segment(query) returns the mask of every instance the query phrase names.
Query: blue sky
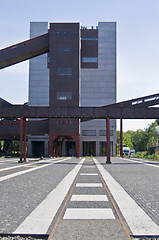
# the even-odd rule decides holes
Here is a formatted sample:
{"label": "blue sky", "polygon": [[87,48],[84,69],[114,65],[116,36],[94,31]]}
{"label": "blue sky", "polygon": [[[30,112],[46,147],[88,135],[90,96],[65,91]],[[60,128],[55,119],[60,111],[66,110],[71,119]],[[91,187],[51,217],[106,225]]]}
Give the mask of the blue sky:
{"label": "blue sky", "polygon": [[[159,0],[100,0],[96,1],[92,0],[66,0],[29,0],[25,1],[21,0],[7,0],[1,1],[0,28],[0,49],[29,38],[30,21],[66,22],[79,22],[85,26],[96,26],[99,21],[117,21],[117,101],[121,101],[147,95],[158,93],[159,65]],[[27,61],[2,70],[0,72],[0,96],[5,99],[13,103],[22,103],[27,102],[28,92],[28,61]],[[130,129],[135,130],[140,128],[144,129],[153,121],[149,120],[124,120],[124,131]]]}

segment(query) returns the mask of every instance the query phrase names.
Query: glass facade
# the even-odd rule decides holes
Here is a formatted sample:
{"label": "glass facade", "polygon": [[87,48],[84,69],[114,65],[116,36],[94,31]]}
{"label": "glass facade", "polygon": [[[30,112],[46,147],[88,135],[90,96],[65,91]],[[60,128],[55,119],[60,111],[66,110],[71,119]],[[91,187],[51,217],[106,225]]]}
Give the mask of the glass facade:
{"label": "glass facade", "polygon": [[98,40],[98,38],[82,38],[82,40]]}
{"label": "glass facade", "polygon": [[83,136],[96,136],[96,130],[83,130],[82,133]]}
{"label": "glass facade", "polygon": [[[99,130],[99,136],[106,136],[106,130]],[[113,130],[110,130],[110,136],[113,136]]]}
{"label": "glass facade", "polygon": [[[101,141],[103,142],[100,142],[99,149],[99,155],[102,156],[106,156],[106,149],[107,143],[105,141]],[[110,153],[112,157],[113,155],[113,142],[110,142]]]}
{"label": "glass facade", "polygon": [[96,57],[82,57],[82,62],[90,63],[88,62],[95,63],[93,62],[97,63],[98,62],[98,58]]}
{"label": "glass facade", "polygon": [[88,142],[84,141],[83,144],[83,156],[92,156],[90,155],[96,156],[96,142]]}

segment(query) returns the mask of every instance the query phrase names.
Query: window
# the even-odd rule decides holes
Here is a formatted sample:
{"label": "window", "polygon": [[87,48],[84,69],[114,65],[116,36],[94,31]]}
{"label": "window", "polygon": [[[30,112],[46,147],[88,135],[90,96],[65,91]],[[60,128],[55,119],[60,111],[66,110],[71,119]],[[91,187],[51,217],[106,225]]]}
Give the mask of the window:
{"label": "window", "polygon": [[73,33],[70,31],[58,31],[57,34],[60,35],[69,35]]}
{"label": "window", "polygon": [[57,92],[57,100],[72,100],[72,93],[70,92]]}
{"label": "window", "polygon": [[83,130],[83,134],[82,132],[83,136],[96,136],[96,130]]}
{"label": "window", "polygon": [[[100,142],[99,147],[99,155],[102,156],[106,156],[107,154],[106,153],[106,149],[107,143],[105,142]],[[113,155],[113,142],[110,142],[110,153],[112,157]]]}
{"label": "window", "polygon": [[72,68],[58,68],[57,70],[57,74],[60,75],[72,75]]}
{"label": "window", "polygon": [[64,52],[68,52],[72,51],[72,48],[68,47],[60,47],[59,46],[58,51]]}
{"label": "window", "polygon": [[98,40],[98,38],[82,38],[82,40]]}
{"label": "window", "polygon": [[[106,136],[106,130],[99,130],[99,136]],[[110,136],[113,136],[113,130],[110,130]]]}
{"label": "window", "polygon": [[98,62],[98,58],[96,57],[83,57],[82,60],[82,62],[91,63],[95,63],[93,62],[97,63]]}
{"label": "window", "polygon": [[70,120],[57,120],[57,124],[60,125],[71,125],[72,123],[72,121]]}

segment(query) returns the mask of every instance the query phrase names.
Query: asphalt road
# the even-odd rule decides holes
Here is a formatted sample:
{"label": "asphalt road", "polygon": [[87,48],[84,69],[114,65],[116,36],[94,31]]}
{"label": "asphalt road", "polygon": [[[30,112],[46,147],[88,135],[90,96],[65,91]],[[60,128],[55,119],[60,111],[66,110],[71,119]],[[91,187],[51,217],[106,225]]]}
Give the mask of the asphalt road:
{"label": "asphalt road", "polygon": [[100,158],[68,158],[46,159],[42,161],[35,161],[32,159],[27,163],[18,164],[16,159],[0,159],[0,233],[50,234],[52,230],[52,239],[123,239],[128,239],[123,229],[107,193],[105,186],[108,188],[113,199],[116,204],[125,225],[131,235],[159,235],[159,163],[149,162],[142,160],[111,158],[112,164],[109,165],[105,164],[105,158]]}

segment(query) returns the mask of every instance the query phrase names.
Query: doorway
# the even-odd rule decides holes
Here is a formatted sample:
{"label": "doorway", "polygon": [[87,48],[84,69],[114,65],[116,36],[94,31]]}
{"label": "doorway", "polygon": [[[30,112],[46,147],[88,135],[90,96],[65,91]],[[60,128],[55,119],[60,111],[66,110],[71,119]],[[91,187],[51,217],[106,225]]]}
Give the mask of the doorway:
{"label": "doorway", "polygon": [[32,141],[32,156],[35,157],[39,157],[44,156],[44,141]]}

